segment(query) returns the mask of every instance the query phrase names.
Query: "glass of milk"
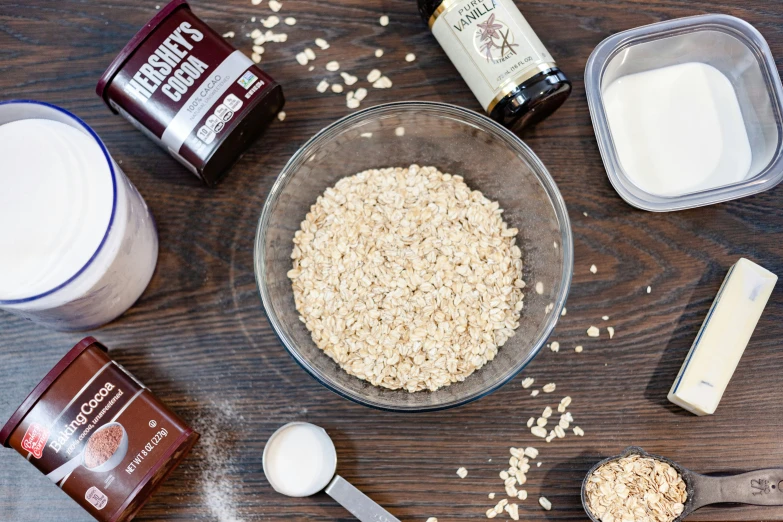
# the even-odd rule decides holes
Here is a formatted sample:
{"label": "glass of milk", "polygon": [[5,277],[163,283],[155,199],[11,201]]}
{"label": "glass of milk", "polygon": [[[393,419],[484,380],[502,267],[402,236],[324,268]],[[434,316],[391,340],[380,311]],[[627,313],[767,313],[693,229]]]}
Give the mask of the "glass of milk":
{"label": "glass of milk", "polygon": [[157,261],[158,239],[154,221],[142,197],[111,157],[103,143],[91,128],[76,116],[56,106],[37,101],[10,101],[0,103],[0,308],[57,330],[72,331],[92,329],[111,321],[127,310],[140,296],[150,281]]}

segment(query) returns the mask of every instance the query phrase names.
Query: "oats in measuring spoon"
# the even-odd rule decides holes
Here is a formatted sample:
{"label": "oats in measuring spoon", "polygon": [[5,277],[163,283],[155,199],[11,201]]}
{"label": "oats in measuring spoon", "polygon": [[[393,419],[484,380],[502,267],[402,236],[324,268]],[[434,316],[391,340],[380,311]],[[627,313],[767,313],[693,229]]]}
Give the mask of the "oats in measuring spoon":
{"label": "oats in measuring spoon", "polygon": [[410,391],[433,390],[462,381],[489,362],[518,328],[523,293],[521,249],[516,243],[517,230],[505,224],[499,204],[467,186],[461,176],[441,173],[435,167],[412,167],[371,170],[343,178],[317,198],[294,237],[293,268],[288,273],[294,292],[295,304],[316,345],[347,372],[376,386]]}
{"label": "oats in measuring spoon", "polygon": [[631,520],[638,521],[671,522],[682,514],[687,497],[686,484],[677,471],[669,464],[650,457],[644,457],[640,455],[631,455],[606,463],[595,470],[589,478],[585,490],[587,505],[592,514],[598,519],[604,521],[616,521]]}

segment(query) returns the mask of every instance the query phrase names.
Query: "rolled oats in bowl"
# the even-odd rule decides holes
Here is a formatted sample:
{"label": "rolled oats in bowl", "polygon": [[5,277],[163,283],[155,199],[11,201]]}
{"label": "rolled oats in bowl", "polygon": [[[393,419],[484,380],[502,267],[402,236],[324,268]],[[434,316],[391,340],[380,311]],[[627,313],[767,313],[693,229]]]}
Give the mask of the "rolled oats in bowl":
{"label": "rolled oats in bowl", "polygon": [[[459,406],[481,398],[507,384],[541,351],[561,314],[573,274],[573,243],[567,211],[556,184],[536,154],[516,136],[487,117],[460,107],[440,103],[411,101],[383,104],[353,113],[318,132],[292,156],[269,191],[258,224],[254,252],[255,279],[269,324],[292,359],[322,385],[343,397],[369,407],[400,412],[432,411]],[[316,253],[336,248],[333,260],[314,269]],[[513,246],[520,256],[500,265],[487,252],[509,257]],[[459,194],[462,217],[446,211]],[[509,281],[501,282],[513,264],[519,267]],[[468,259],[475,254],[481,261],[475,268]],[[541,291],[526,291],[518,279]],[[410,165],[419,165],[418,172],[410,177]],[[482,215],[492,223],[476,225]],[[374,196],[357,195],[361,189]]]}
{"label": "rolled oats in bowl", "polygon": [[289,272],[300,320],[305,324],[317,346],[348,373],[377,386],[411,392],[437,389],[463,380],[495,358],[499,348],[515,333],[523,306],[522,253],[516,242],[517,230],[506,225],[499,204],[470,188],[461,176],[443,173],[434,167],[413,165],[406,167],[371,169],[343,178],[317,198],[293,239],[293,267]]}

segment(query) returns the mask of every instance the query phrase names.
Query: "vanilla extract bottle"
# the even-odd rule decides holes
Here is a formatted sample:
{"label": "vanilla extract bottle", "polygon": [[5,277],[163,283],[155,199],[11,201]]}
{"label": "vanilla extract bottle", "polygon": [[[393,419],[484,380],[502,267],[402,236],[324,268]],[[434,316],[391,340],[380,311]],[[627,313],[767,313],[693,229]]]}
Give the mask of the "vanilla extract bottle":
{"label": "vanilla extract bottle", "polygon": [[489,116],[509,128],[516,131],[546,118],[563,104],[571,93],[571,83],[561,70],[512,0],[418,0],[419,13]]}

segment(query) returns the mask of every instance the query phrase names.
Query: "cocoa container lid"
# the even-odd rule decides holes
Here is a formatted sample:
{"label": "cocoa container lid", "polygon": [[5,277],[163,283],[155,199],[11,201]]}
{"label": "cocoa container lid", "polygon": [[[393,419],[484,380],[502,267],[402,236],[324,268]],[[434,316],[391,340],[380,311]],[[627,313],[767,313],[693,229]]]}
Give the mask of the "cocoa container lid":
{"label": "cocoa container lid", "polygon": [[104,351],[107,351],[106,347],[97,342],[93,337],[86,337],[72,348],[47,374],[25,399],[21,405],[12,415],[0,431],[0,443],[7,448],[7,443],[12,433],[21,422],[27,414],[36,404],[41,397],[65,370],[88,348],[94,344]]}
{"label": "cocoa container lid", "polygon": [[175,11],[181,7],[190,8],[186,0],[173,0],[165,6],[140,30],[136,34],[119,53],[111,63],[101,77],[96,87],[96,92],[104,101],[111,108],[105,95],[107,87],[127,61],[136,50],[164,20],[170,16]]}

